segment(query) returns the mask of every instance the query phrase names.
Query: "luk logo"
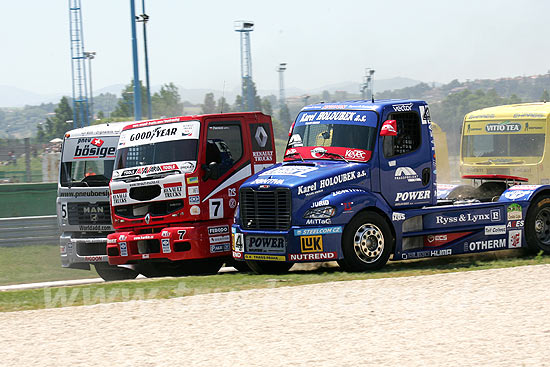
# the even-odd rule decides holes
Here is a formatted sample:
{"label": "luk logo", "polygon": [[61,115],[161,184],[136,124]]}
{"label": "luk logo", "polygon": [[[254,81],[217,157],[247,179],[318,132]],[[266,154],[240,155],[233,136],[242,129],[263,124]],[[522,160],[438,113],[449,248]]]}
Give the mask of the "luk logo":
{"label": "luk logo", "polygon": [[103,140],[98,138],[94,138],[91,142],[91,144],[95,146],[100,147],[102,146],[104,142]]}
{"label": "luk logo", "polygon": [[318,235],[319,236],[304,236],[300,237],[301,251],[306,253],[309,252],[323,252],[322,236]]}
{"label": "luk logo", "polygon": [[263,126],[259,126],[256,130],[255,137],[256,141],[261,148],[263,148],[265,147],[267,143],[268,135]]}

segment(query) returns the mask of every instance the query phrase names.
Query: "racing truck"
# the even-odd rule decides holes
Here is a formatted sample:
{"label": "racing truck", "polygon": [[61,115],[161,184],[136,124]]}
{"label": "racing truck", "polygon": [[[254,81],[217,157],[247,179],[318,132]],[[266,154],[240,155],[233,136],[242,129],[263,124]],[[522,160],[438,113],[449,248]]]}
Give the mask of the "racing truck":
{"label": "racing truck", "polygon": [[115,154],[120,133],[125,123],[112,123],[91,126],[72,130],[66,133],[63,142],[58,184],[57,203],[56,203],[58,223],[62,233],[60,237],[60,252],[62,267],[90,270],[90,263],[94,265],[97,272],[104,280],[110,280],[133,279],[139,274],[129,268],[109,265],[106,250],[107,234],[114,231],[111,223],[108,187],[114,164]]}
{"label": "racing truck", "polygon": [[[112,222],[116,232],[108,236],[107,250],[109,263],[113,265],[133,264],[137,271],[148,277],[160,276],[216,273],[226,261],[231,261],[231,227],[238,200],[238,189],[245,179],[274,164],[276,157],[271,118],[259,112],[245,112],[178,117],[140,122],[124,127],[118,143],[115,166],[110,186],[110,198]],[[245,268],[245,263],[237,263],[236,267]]]}
{"label": "racing truck", "polygon": [[520,177],[484,175],[477,180],[478,185],[436,185],[436,159],[429,108],[426,102],[419,100],[381,100],[377,101],[354,101],[306,106],[299,113],[291,129],[283,161],[250,177],[240,188],[240,200],[232,231],[232,256],[239,261],[245,261],[257,273],[278,273],[287,271],[296,262],[336,261],[345,271],[364,271],[381,268],[389,260],[402,260],[527,247],[537,251],[550,252],[550,186],[517,184],[525,181]]}

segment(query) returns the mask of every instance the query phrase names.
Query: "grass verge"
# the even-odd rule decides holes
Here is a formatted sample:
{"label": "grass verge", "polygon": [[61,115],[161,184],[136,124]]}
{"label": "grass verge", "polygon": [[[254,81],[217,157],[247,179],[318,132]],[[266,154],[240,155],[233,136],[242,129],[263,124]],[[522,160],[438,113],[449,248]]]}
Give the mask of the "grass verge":
{"label": "grass verge", "polygon": [[479,255],[471,255],[390,263],[380,271],[365,273],[345,273],[336,268],[323,267],[310,271],[296,271],[283,275],[257,275],[246,273],[226,273],[210,276],[202,276],[175,278],[149,279],[107,283],[81,286],[0,292],[0,312],[52,308],[144,299],[163,299],[209,293],[219,293],[242,290],[302,285],[327,282],[426,275],[442,273],[502,268],[550,263],[550,256],[529,256],[515,250],[503,255],[497,252]]}

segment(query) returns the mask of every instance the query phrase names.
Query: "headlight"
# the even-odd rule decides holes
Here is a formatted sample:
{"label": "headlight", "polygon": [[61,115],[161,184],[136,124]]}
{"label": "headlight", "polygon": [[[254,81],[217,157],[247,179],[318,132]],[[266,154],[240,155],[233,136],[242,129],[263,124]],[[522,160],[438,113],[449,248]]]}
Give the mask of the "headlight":
{"label": "headlight", "polygon": [[239,221],[239,205],[238,202],[234,212],[234,222],[236,225]]}
{"label": "headlight", "polygon": [[336,209],[332,206],[323,206],[325,207],[313,208],[315,209],[310,209],[304,214],[304,218],[308,219],[321,218],[329,218],[335,215]]}

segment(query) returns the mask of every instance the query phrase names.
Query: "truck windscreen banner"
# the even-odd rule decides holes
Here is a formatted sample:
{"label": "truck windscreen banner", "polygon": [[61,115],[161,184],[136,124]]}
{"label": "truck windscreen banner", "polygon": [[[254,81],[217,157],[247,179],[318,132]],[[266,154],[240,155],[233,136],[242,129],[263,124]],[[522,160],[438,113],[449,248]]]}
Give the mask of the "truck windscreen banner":
{"label": "truck windscreen banner", "polygon": [[297,117],[295,126],[304,125],[317,124],[321,123],[340,124],[357,125],[375,127],[377,126],[377,114],[372,111],[332,111],[321,111],[301,112]]}
{"label": "truck windscreen banner", "polygon": [[185,122],[181,122],[157,125],[143,127],[126,130],[121,133],[119,144],[119,148],[125,148],[129,147],[168,141],[187,139],[198,139],[200,130],[200,121],[187,121]]}
{"label": "truck windscreen banner", "polygon": [[62,159],[65,162],[75,160],[95,160],[114,159],[116,154],[116,149],[119,138],[116,136],[102,136],[96,137],[90,136],[92,137],[69,138],[64,140]]}

